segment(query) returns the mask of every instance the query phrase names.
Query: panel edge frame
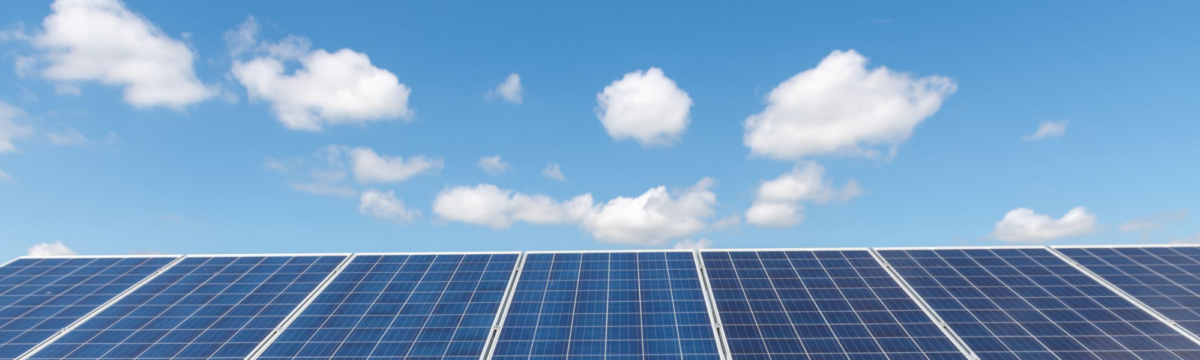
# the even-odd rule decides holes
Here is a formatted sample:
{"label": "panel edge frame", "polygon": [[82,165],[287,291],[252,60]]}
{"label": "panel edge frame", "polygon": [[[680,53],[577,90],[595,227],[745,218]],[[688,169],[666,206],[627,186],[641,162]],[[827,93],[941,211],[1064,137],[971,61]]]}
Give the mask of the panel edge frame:
{"label": "panel edge frame", "polygon": [[483,353],[480,358],[482,360],[490,360],[493,358],[495,349],[498,343],[500,334],[503,328],[503,324],[507,316],[524,266],[526,258],[529,252],[520,252],[512,274],[510,278],[509,286],[500,307],[497,317],[494,322],[489,337],[485,342],[485,347]]}
{"label": "panel edge frame", "polygon": [[[875,248],[870,248],[867,251],[884,269],[910,297],[927,315],[938,327],[955,345],[964,355],[968,359],[979,360],[980,358],[965,342],[932,308],[923,298],[918,295],[915,291],[883,257],[877,253]],[[895,250],[893,249],[884,249],[887,250]]]}
{"label": "panel edge frame", "polygon": [[729,351],[728,339],[724,332],[723,325],[715,301],[715,296],[712,292],[712,288],[707,273],[707,269],[703,264],[702,253],[702,249],[694,249],[693,254],[694,258],[699,275],[702,289],[709,312],[713,333],[718,346],[718,354],[721,359],[725,360],[732,359],[732,355]]}
{"label": "panel edge frame", "polygon": [[331,271],[331,273],[309,293],[309,295],[288,314],[281,323],[246,356],[245,360],[254,360],[261,356],[262,354],[299,316],[343,271],[358,254],[342,254],[328,254],[319,256],[332,256],[341,255],[346,257],[341,263]]}

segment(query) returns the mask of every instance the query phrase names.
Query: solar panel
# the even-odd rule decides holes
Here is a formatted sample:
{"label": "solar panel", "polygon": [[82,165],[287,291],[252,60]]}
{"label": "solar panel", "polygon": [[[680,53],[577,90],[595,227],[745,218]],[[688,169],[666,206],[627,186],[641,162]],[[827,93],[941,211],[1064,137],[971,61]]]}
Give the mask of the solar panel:
{"label": "solar panel", "polygon": [[175,259],[177,257],[134,257],[126,258],[104,257],[79,257],[75,258],[20,258],[0,268],[0,358],[15,358],[32,349],[58,332],[133,286]]}
{"label": "solar panel", "polygon": [[243,359],[282,322],[347,256],[237,256],[186,257],[175,265],[34,354],[31,359]]}
{"label": "solar panel", "polygon": [[1121,247],[1117,248],[1056,248],[1060,252],[1160,314],[1173,321],[1194,334],[1200,335],[1200,247]]}
{"label": "solar panel", "polygon": [[717,310],[732,359],[967,359],[963,352],[867,250],[825,251],[706,251],[702,254]]}
{"label": "solar panel", "polygon": [[905,250],[876,250],[981,359],[1200,359],[1200,346],[1044,248]]}
{"label": "solar panel", "polygon": [[514,272],[519,254],[515,253],[484,254],[356,255],[350,263],[281,334],[258,359],[418,359],[479,360],[499,314],[499,308]]}
{"label": "solar panel", "polygon": [[693,252],[679,251],[644,252],[528,253],[508,309],[505,315],[491,359],[500,360],[532,359],[537,360],[563,359],[596,360],[606,359],[629,360],[662,360],[677,359],[716,360],[721,358]]}

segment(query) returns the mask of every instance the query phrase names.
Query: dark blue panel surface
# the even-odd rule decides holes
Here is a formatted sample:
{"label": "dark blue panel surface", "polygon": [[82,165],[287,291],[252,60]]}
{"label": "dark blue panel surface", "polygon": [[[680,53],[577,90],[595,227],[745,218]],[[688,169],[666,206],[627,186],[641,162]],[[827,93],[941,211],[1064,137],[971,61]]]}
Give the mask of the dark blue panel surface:
{"label": "dark blue panel surface", "polygon": [[81,258],[25,258],[16,260],[0,269],[0,358],[14,358],[31,349],[52,336],[61,329],[76,321],[128,289],[176,258],[171,257]]}
{"label": "dark blue panel surface", "polygon": [[33,359],[243,359],[344,260],[346,256],[247,256],[243,257],[202,257],[186,258],[34,355]]}
{"label": "dark blue panel surface", "polygon": [[868,251],[704,251],[702,255],[720,317],[733,359],[798,359],[967,359],[959,349]]}
{"label": "dark blue panel surface", "polygon": [[981,359],[1200,359],[1200,346],[1045,249],[883,250],[878,251]]}
{"label": "dark blue panel surface", "polygon": [[259,360],[292,359],[415,359],[478,360],[482,355],[518,258],[518,254],[431,254],[427,255],[365,255],[355,257],[347,267],[266,350]]}
{"label": "dark blue panel surface", "polygon": [[1146,247],[1142,248],[1066,248],[1057,250],[1161,314],[1182,326],[1194,334],[1200,334],[1200,247]]}
{"label": "dark blue panel surface", "polygon": [[615,252],[611,253],[549,253],[528,254],[511,304],[500,332],[493,359],[499,360],[604,359],[629,360],[715,360],[720,358],[695,260],[691,252]]}

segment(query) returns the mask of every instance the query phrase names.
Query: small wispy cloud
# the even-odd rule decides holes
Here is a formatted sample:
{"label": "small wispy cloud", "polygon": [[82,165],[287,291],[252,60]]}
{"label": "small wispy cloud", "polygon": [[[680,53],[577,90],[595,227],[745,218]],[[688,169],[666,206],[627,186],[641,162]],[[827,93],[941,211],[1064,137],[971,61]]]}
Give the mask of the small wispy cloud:
{"label": "small wispy cloud", "polygon": [[1068,120],[1060,120],[1058,121],[1042,121],[1035,133],[1022,137],[1022,140],[1029,141],[1061,137],[1066,133]]}

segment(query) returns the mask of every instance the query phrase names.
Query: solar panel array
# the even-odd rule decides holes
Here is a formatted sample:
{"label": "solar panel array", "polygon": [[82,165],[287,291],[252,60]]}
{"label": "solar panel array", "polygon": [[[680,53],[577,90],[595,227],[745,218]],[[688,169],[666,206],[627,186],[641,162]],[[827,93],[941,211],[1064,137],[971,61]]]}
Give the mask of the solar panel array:
{"label": "solar panel array", "polygon": [[25,258],[16,260],[0,268],[0,358],[15,358],[53,336],[61,329],[80,319],[172,261],[176,257],[81,258]]}
{"label": "solar panel array", "polygon": [[383,255],[359,255],[338,275],[265,351],[258,359],[426,359],[475,360],[481,357],[518,259],[518,253],[505,254]]}
{"label": "solar panel array", "polygon": [[1194,334],[1200,334],[1200,247],[1145,247],[1141,248],[1063,248],[1057,250],[1076,262],[1169,319],[1177,323]]}
{"label": "solar panel array", "polygon": [[718,360],[720,355],[693,252],[615,252],[611,253],[528,253],[509,308],[500,331],[492,359],[501,360],[534,359],[539,360],[562,359],[599,360],[603,359],[638,360]]}
{"label": "solar panel array", "polygon": [[248,256],[244,257],[187,257],[35,354],[32,359],[243,359],[261,342],[344,260],[346,256]]}
{"label": "solar panel array", "polygon": [[702,251],[705,267],[712,289],[717,310],[734,359],[967,359],[961,351],[868,251]]}
{"label": "solar panel array", "polygon": [[1200,359],[1200,270],[1200,246],[1150,247],[1122,247],[803,250],[592,252],[435,254],[291,255],[21,258],[0,267],[0,358],[41,359],[210,359],[315,360],[321,359],[492,360],[963,360],[970,354],[985,360]]}
{"label": "solar panel array", "polygon": [[878,251],[972,350],[983,359],[1200,359],[1200,346],[1124,298],[1043,248],[1011,249],[882,250]]}

